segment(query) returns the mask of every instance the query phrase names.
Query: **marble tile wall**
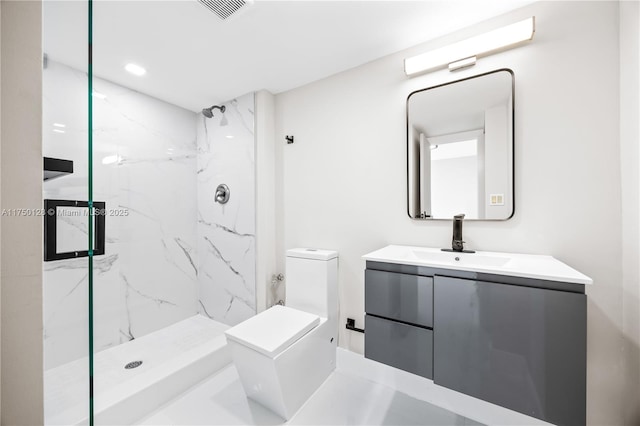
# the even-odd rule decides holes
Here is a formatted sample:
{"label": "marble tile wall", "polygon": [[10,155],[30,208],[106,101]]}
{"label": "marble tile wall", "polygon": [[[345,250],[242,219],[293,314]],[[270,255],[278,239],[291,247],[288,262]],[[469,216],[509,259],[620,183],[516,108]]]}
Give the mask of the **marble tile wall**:
{"label": "marble tile wall", "polygon": [[[94,88],[101,96],[94,96],[94,201],[106,201],[106,253],[94,259],[94,343],[96,351],[127,341],[164,327],[198,312],[196,168],[196,114],[95,77]],[[44,156],[74,160],[74,174],[44,182],[44,198],[78,200],[87,200],[87,83],[86,74],[50,60],[44,72],[43,139]],[[88,315],[87,292],[88,258],[44,262],[44,316],[45,370],[88,355]]]}
{"label": "marble tile wall", "polygon": [[[94,348],[98,351],[141,336],[198,313],[232,326],[256,313],[255,268],[254,93],[226,102],[224,115],[216,110],[211,119],[109,82],[94,77],[94,112],[93,173],[94,201],[106,201],[106,254],[94,257]],[[50,60],[43,74],[43,151],[45,156],[74,160],[74,174],[44,182],[44,199],[87,200],[88,176],[86,74]],[[88,258],[44,262],[44,316],[45,370],[88,355]],[[214,202],[215,187],[222,183],[228,185],[232,194],[224,206]],[[60,218],[68,226],[78,227],[78,222]]]}
{"label": "marble tile wall", "polygon": [[[199,298],[198,302],[200,313],[225,324],[234,325],[256,314],[256,263],[255,220],[254,94],[250,93],[224,104],[227,110],[222,114],[216,110],[213,118],[197,117],[197,204],[198,213],[197,238]],[[214,202],[215,188],[220,184],[227,184],[231,194],[228,202],[224,205]]]}

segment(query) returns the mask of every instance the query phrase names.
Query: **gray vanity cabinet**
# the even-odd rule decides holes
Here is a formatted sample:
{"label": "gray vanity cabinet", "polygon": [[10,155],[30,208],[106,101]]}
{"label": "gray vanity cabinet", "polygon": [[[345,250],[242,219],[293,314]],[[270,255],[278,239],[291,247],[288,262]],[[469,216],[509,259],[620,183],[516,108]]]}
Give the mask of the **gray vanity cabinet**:
{"label": "gray vanity cabinet", "polygon": [[422,276],[374,270],[365,270],[365,309],[367,313],[386,318],[423,327],[432,328],[433,324],[433,277]]}
{"label": "gray vanity cabinet", "polygon": [[432,361],[433,349],[433,278],[378,270],[365,270],[365,328],[366,332],[365,345],[365,353],[366,357],[427,378],[433,378],[433,365]]}
{"label": "gray vanity cabinet", "polygon": [[433,349],[433,330],[411,325],[366,314],[365,321],[365,329],[368,336],[365,340],[365,357],[427,378],[433,378],[433,365],[432,361]]}
{"label": "gray vanity cabinet", "polygon": [[586,420],[586,326],[586,295],[569,292],[455,278],[436,276],[434,282],[434,383],[557,424],[585,424]]}
{"label": "gray vanity cabinet", "polygon": [[432,379],[437,384],[552,423],[562,425],[584,425],[586,421],[586,298],[583,285],[480,273],[368,261],[365,276],[365,357]]}

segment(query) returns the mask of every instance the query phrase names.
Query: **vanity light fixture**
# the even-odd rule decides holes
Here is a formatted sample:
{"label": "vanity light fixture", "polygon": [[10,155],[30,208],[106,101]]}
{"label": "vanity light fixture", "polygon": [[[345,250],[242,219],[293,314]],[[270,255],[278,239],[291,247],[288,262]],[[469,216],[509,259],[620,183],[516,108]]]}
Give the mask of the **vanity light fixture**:
{"label": "vanity light fixture", "polygon": [[139,76],[146,74],[146,69],[138,65],[131,63],[130,63],[125,66],[125,70],[134,75]]}
{"label": "vanity light fixture", "polygon": [[458,61],[452,62],[448,64],[449,71],[453,71],[472,66],[476,64],[476,60],[477,60],[476,56],[471,56],[473,57],[466,58]]}
{"label": "vanity light fixture", "polygon": [[535,17],[531,17],[521,21],[439,48],[404,60],[405,73],[410,76],[449,65],[450,71],[474,65],[477,57],[484,56],[497,51],[505,50],[532,39],[535,32]]}

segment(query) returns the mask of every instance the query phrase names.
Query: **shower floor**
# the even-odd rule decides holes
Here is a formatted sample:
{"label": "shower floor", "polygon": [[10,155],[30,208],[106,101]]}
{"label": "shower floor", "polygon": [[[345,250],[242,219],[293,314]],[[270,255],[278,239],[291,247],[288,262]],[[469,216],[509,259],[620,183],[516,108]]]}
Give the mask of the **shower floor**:
{"label": "shower floor", "polygon": [[[131,424],[155,409],[224,367],[231,362],[224,334],[228,326],[202,316],[196,315],[148,335],[97,353],[94,358],[94,407],[96,424]],[[65,425],[88,424],[88,357],[47,370],[44,374],[45,425]],[[133,361],[143,361],[139,367],[125,370],[125,365]]]}

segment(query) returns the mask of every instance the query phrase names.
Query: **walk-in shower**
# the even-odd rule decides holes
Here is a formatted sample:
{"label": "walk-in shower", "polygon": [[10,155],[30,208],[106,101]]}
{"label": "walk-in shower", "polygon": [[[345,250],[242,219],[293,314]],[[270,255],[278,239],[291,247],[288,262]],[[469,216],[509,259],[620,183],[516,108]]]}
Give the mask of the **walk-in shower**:
{"label": "walk-in shower", "polygon": [[[45,424],[75,424],[89,421],[91,414],[96,424],[129,424],[229,362],[223,330],[256,314],[255,177],[254,150],[254,93],[241,96],[200,111],[157,95],[152,85],[126,77],[119,78],[112,56],[101,56],[102,52],[126,50],[110,32],[119,26],[95,25],[93,29],[94,48],[92,69],[87,65],[86,38],[74,44],[67,41],[84,34],[91,23],[86,2],[45,2],[43,6],[44,48],[48,58],[43,74],[43,155],[73,161],[74,173],[44,182],[43,199],[80,205],[86,214],[76,218],[59,215],[55,221],[58,244],[72,239],[86,254],[43,262],[44,310]],[[103,207],[104,253],[88,249],[88,222],[98,204]],[[94,4],[93,19],[126,16],[127,7],[138,7],[129,1],[118,4]],[[215,202],[216,187],[224,182],[233,188],[234,194],[225,205]],[[94,385],[92,401],[89,392],[90,374]],[[147,79],[159,70],[148,67]],[[70,23],[68,16],[85,17]],[[135,60],[146,65],[144,56]],[[94,293],[89,304],[89,287]]]}

